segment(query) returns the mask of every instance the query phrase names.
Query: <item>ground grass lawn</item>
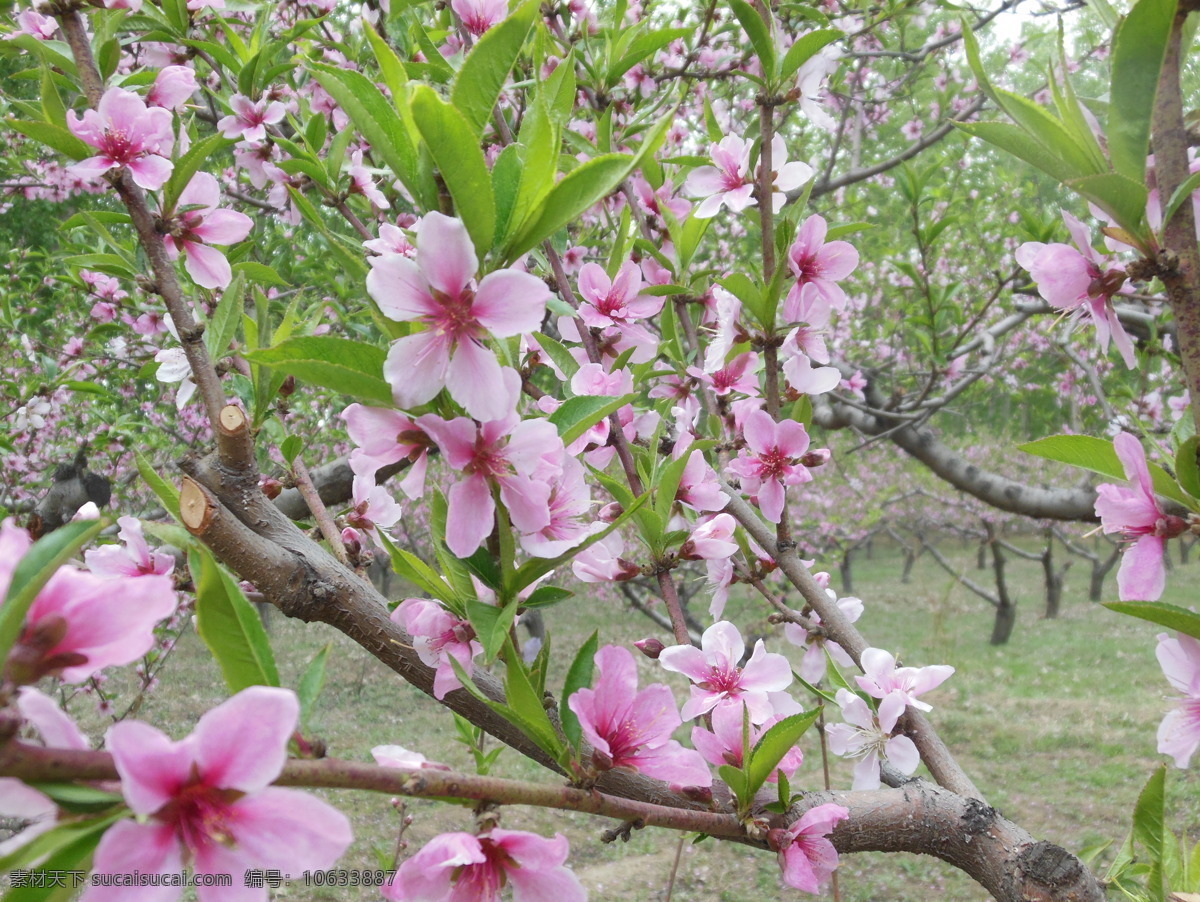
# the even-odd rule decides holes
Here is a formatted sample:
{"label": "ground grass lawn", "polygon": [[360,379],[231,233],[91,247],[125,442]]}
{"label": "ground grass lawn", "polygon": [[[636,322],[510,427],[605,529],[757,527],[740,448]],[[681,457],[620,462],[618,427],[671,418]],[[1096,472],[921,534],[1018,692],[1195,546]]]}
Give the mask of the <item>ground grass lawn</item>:
{"label": "ground grass lawn", "polygon": [[[927,559],[919,560],[908,585],[900,584],[900,558],[885,548],[855,563],[855,590],[867,605],[859,625],[869,640],[912,664],[953,663],[958,672],[929,698],[932,721],[993,805],[1034,834],[1076,851],[1124,837],[1136,793],[1163,758],[1155,753],[1155,730],[1166,709],[1169,689],[1154,659],[1154,626],[1116,615],[1086,601],[1087,574],[1081,562],[1070,573],[1061,617],[1043,621],[1040,573],[1035,564],[1016,560],[1009,566],[1019,605],[1018,625],[1008,646],[990,647],[991,609]],[[466,770],[471,756],[455,739],[454,725],[439,707],[330,628],[285,622],[276,614],[271,632],[285,685],[293,685],[316,650],[331,641],[327,683],[313,729],[327,744],[330,755],[366,761],[373,745],[396,743]],[[549,833],[559,829],[571,839],[571,863],[596,900],[663,900],[679,838],[651,830],[634,834],[629,843],[601,844],[598,836],[612,823],[578,815],[512,808],[503,813],[503,826]],[[962,874],[929,857],[860,855],[842,859],[840,897],[848,902],[984,901],[986,893]],[[773,856],[730,844],[684,844],[673,900],[796,899],[803,895],[783,888]],[[145,718],[182,737],[204,711],[224,697],[220,674],[195,635],[187,634],[175,653],[162,682],[143,708]],[[552,609],[548,617],[560,655],[598,628],[602,642],[656,634],[653,626],[617,601],[590,601],[584,595]],[[352,818],[357,839],[340,865],[364,870],[392,857],[400,817],[386,798],[334,791],[326,795]],[[471,812],[416,800],[407,805],[415,821],[406,835],[413,849],[443,830],[471,829]],[[1174,828],[1200,838],[1200,773],[1170,770],[1168,788]],[[275,892],[277,898],[294,900],[375,899],[373,889],[320,889],[295,883]],[[1194,605],[1196,564],[1172,573],[1167,600]],[[556,777],[510,752],[501,755],[500,775],[551,781]],[[728,614],[746,630],[771,630],[760,607],[734,598]],[[820,788],[820,754],[809,740],[806,762],[792,786]],[[686,698],[684,684],[644,660],[642,683],[668,681]],[[82,697],[71,708],[95,733],[103,730],[103,720]],[[971,549],[947,548],[953,559],[978,580]],[[834,761],[834,787],[850,787],[850,766]],[[779,636],[769,648],[800,658]]]}

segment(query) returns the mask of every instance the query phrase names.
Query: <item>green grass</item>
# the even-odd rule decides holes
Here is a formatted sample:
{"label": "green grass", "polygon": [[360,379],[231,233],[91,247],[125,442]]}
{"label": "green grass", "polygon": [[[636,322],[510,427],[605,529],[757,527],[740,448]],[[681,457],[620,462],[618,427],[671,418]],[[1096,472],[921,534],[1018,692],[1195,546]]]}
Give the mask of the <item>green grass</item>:
{"label": "green grass", "polygon": [[[1013,639],[1002,648],[988,645],[992,610],[925,558],[918,562],[909,585],[899,584],[900,559],[885,549],[855,565],[855,590],[868,606],[859,626],[870,641],[912,664],[950,663],[956,674],[927,699],[935,706],[930,718],[992,805],[1035,835],[1075,851],[1124,836],[1136,795],[1162,757],[1155,753],[1155,730],[1166,709],[1169,690],[1153,656],[1156,628],[1087,603],[1085,566],[1072,569],[1060,619],[1041,620],[1040,570],[1020,560],[1009,566],[1020,611]],[[470,769],[470,754],[455,741],[453,722],[435,702],[405,684],[348,640],[326,627],[287,622],[275,615],[271,634],[285,685],[294,685],[308,660],[326,641],[335,643],[313,729],[334,756],[366,761],[373,745],[395,742],[461,769]],[[505,828],[565,833],[571,840],[573,866],[596,899],[663,899],[679,837],[664,831],[636,831],[629,842],[604,845],[598,837],[611,823],[584,816],[513,807],[502,812]],[[924,901],[972,902],[988,898],[968,877],[929,857],[859,854],[842,859],[841,896],[845,902]],[[732,844],[686,842],[681,852],[674,900],[795,899],[799,895],[781,886],[773,856]],[[149,697],[141,716],[179,737],[189,732],[199,715],[225,697],[219,673],[194,634],[184,636],[159,689]],[[562,663],[591,631],[598,628],[603,643],[656,634],[654,626],[613,599],[588,601],[584,595],[551,609],[548,618]],[[355,824],[356,841],[340,866],[371,869],[392,855],[400,816],[385,797],[335,791],[326,794]],[[471,811],[418,800],[408,801],[410,852],[442,830],[471,830]],[[1200,775],[1171,769],[1168,787],[1173,829],[1200,836]],[[319,890],[294,883],[277,897],[295,900],[377,899],[374,890]],[[553,782],[556,777],[509,751],[500,757],[499,775]],[[760,605],[735,597],[728,614],[747,630],[772,630]],[[820,788],[819,750],[806,736],[808,760],[792,785],[797,788]],[[1167,601],[1194,604],[1186,589],[1196,567],[1174,571]],[[684,684],[640,657],[643,683],[669,681],[684,699]],[[98,734],[105,724],[83,699],[72,708]],[[972,577],[985,581],[990,574],[974,571],[974,554],[965,548],[952,556]],[[851,767],[835,760],[832,785],[849,788]],[[769,641],[770,649],[799,657],[780,637]]]}

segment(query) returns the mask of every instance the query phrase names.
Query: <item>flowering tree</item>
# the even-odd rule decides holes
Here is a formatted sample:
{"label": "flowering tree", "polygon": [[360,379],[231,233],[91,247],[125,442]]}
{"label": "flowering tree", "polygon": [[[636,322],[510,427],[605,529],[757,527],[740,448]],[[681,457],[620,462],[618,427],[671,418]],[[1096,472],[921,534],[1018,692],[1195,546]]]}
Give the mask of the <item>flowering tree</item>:
{"label": "flowering tree", "polygon": [[[1200,262],[1179,74],[1187,4],[1141,0],[1114,27],[1107,122],[1078,99],[1061,56],[1051,67],[1049,109],[989,83],[975,35],[996,18],[932,25],[913,9],[869,23],[833,2],[820,8],[707,3],[688,10],[455,0],[450,4],[367,4],[361,19],[324,4],[225,10],[223,2],[63,1],[20,11],[5,46],[34,62],[38,96],[12,99],[8,124],[29,194],[72,197],[79,211],[65,223],[91,250],[58,261],[106,341],[93,362],[73,343],[49,375],[63,392],[114,395],[116,366],[132,358],[174,390],[174,414],[144,407],[125,434],[158,428],[184,448],[181,481],[143,457],[135,465],[173,524],[144,526],[187,560],[178,586],[136,519],[120,519],[122,545],[90,546],[105,527],[94,509],[34,518],[38,542],[10,519],[0,533],[0,647],[4,660],[0,808],[32,823],[7,851],[6,868],[92,868],[87,898],[129,898],[121,873],[240,875],[252,868],[328,869],[351,841],[345,817],[296,787],[337,787],[476,802],[475,830],[443,834],[408,859],[381,889],[387,898],[411,899],[583,897],[563,840],[500,828],[493,805],[540,805],[713,837],[777,853],[785,883],[811,893],[834,874],[840,853],[874,850],[933,854],[966,871],[998,899],[1102,899],[1104,888],[1082,862],[999,815],[938,736],[919,697],[952,676],[950,665],[903,666],[856,628],[865,600],[838,598],[797,549],[813,546],[804,500],[831,460],[821,432],[841,428],[892,441],[943,479],[999,508],[1041,518],[1092,519],[1133,544],[1122,563],[1118,609],[1169,626],[1158,655],[1180,701],[1163,722],[1158,749],[1186,767],[1200,742],[1200,617],[1158,601],[1163,543],[1192,530],[1200,500],[1195,428],[1176,430],[1172,472],[1148,462],[1138,437],[1052,436],[1026,450],[1135,485],[1045,490],[982,470],[931,432],[929,418],[997,371],[1011,336],[1046,310],[1079,315],[1133,367],[1162,323],[1173,323],[1184,392],[1200,391]],[[280,682],[266,635],[250,611],[247,591],[291,617],[333,625],[439,703],[555,773],[540,783],[453,772],[401,747],[380,747],[373,766],[320,757],[297,729],[302,705]],[[966,165],[986,140],[1016,155],[1093,204],[1110,248],[1102,255],[1082,221],[1066,217],[1072,247],[1043,224],[1001,273],[973,277],[980,306],[960,304],[939,244],[952,224],[931,170],[906,163],[957,128]],[[71,683],[139,658],[177,607],[182,583],[232,694],[180,741],[133,719],[114,725],[98,751],[34,683],[47,677]],[[570,600],[566,568],[585,584],[642,578],[656,587],[674,642],[636,642],[640,652],[693,682],[683,707],[663,682],[641,686],[628,647],[520,645],[517,618]],[[808,208],[885,172],[911,216],[913,242],[885,274],[860,224]],[[863,142],[893,114],[876,97],[932,69],[943,121],[903,123],[904,152],[870,161]],[[733,584],[752,592],[807,652],[799,680],[784,656],[722,617]],[[1155,864],[1117,876],[1162,899],[1174,874],[1164,863],[1160,771],[1139,803],[1139,836]],[[858,760],[850,791],[804,777],[802,741]],[[911,293],[913,315],[901,326],[849,290],[853,278]],[[704,561],[709,625],[697,631],[679,593],[679,568]],[[21,396],[19,436],[73,400],[53,392]],[[413,596],[389,601],[362,576],[371,558],[388,562]],[[1023,268],[1044,301],[995,314]],[[321,440],[335,398],[353,447]],[[85,459],[58,481],[90,501]],[[551,653],[571,661],[562,687],[548,682]],[[954,59],[965,59],[974,84],[949,85]],[[265,895],[211,884],[200,898]],[[410,523],[429,525],[420,543],[400,539]],[[886,359],[909,368],[888,389]],[[1013,120],[974,121],[984,107]],[[693,721],[690,749],[673,736]],[[274,460],[293,486],[265,474]],[[309,468],[325,451],[345,459]],[[311,517],[318,541],[295,524]]]}

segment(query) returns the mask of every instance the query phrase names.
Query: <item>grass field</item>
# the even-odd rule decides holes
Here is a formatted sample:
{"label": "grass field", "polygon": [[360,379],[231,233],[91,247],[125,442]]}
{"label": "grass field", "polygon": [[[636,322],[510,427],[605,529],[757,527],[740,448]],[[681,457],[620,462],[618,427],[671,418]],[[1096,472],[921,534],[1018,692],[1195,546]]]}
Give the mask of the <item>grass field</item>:
{"label": "grass field", "polygon": [[[1162,757],[1155,753],[1155,730],[1166,709],[1169,689],[1153,656],[1156,627],[1113,614],[1086,601],[1086,574],[1081,564],[1069,573],[1062,615],[1055,621],[1041,620],[1040,572],[1034,564],[1017,560],[1009,567],[1019,606],[1018,625],[1008,646],[989,646],[990,609],[927,559],[918,562],[909,585],[899,583],[900,558],[885,550],[855,563],[855,591],[867,604],[859,626],[872,644],[890,649],[910,664],[950,663],[958,672],[929,698],[932,721],[994,807],[1035,834],[1074,851],[1124,837],[1136,795]],[[334,756],[366,761],[374,744],[398,743],[460,769],[470,769],[470,754],[454,740],[454,724],[432,700],[408,686],[345,638],[324,627],[285,622],[276,614],[271,632],[285,685],[293,685],[309,659],[324,644],[332,641],[327,683],[313,727]],[[629,843],[602,844],[598,837],[612,822],[571,814],[514,808],[503,811],[504,827],[565,834],[571,839],[571,863],[596,900],[663,900],[679,837],[660,831],[636,832]],[[840,896],[847,902],[983,901],[988,895],[968,878],[936,860],[919,856],[860,855],[843,858]],[[710,841],[683,846],[673,900],[796,899],[803,895],[782,887],[773,855]],[[220,674],[195,635],[185,635],[161,683],[142,710],[144,718],[181,737],[223,694]],[[617,602],[587,602],[581,596],[552,609],[548,617],[560,655],[598,628],[602,642],[618,642],[656,633],[652,625]],[[399,817],[385,797],[335,791],[327,796],[351,817],[357,838],[341,867],[374,868],[393,854]],[[440,831],[471,828],[471,812],[417,800],[407,806],[415,821],[406,835],[413,850]],[[1174,828],[1200,837],[1200,773],[1170,769],[1168,787]],[[375,890],[319,889],[293,882],[276,897],[297,900],[374,899]],[[500,759],[499,775],[554,782],[555,776],[507,751]],[[1194,605],[1192,584],[1200,565],[1174,571],[1166,600]],[[745,630],[768,629],[762,609],[734,598],[727,614]],[[820,754],[809,741],[806,762],[792,786],[820,789]],[[643,659],[642,682],[670,681],[684,699],[684,685]],[[74,712],[97,733],[104,725],[87,701],[80,698]],[[834,761],[834,787],[850,787],[850,766]],[[974,577],[971,551],[946,549]],[[780,638],[768,644],[773,651],[796,652]]]}

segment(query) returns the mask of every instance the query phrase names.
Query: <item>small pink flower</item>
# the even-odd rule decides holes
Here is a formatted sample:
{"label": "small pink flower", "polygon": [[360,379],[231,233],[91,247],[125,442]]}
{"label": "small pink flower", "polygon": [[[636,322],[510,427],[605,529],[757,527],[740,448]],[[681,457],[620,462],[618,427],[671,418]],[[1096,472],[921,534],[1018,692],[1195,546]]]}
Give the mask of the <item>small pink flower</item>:
{"label": "small pink flower", "polygon": [[590,491],[586,481],[583,465],[575,458],[567,456],[562,460],[562,473],[550,483],[550,493],[547,503],[550,521],[538,530],[521,534],[520,541],[522,549],[535,557],[552,558],[563,554],[607,526],[594,518]]}
{"label": "small pink flower", "polygon": [[121,528],[117,535],[124,543],[124,547],[113,545],[105,545],[86,551],[84,557],[89,570],[98,575],[108,577],[134,577],[146,575],[168,575],[174,571],[175,558],[168,553],[150,551],[142,530],[141,521],[133,517],[122,517],[117,520]]}
{"label": "small pink flower", "polygon": [[745,416],[743,433],[749,448],[739,452],[739,457],[729,464],[728,471],[741,479],[743,488],[750,496],[756,496],[763,515],[772,522],[780,522],[784,505],[786,487],[811,482],[812,477],[807,468],[798,461],[809,449],[809,437],[803,424],[789,419],[777,424],[766,411],[756,410]]}
{"label": "small pink flower", "polygon": [[364,195],[376,209],[383,210],[389,208],[389,202],[375,183],[372,173],[362,164],[363,152],[359,150],[352,154],[351,164],[348,168],[347,173],[351,180],[351,191]]}
{"label": "small pink flower", "polygon": [[1182,534],[1188,527],[1186,521],[1179,517],[1164,513],[1157,500],[1141,443],[1131,433],[1121,432],[1113,440],[1114,449],[1123,466],[1127,478],[1135,485],[1134,489],[1105,483],[1097,486],[1096,514],[1100,517],[1103,531],[1107,534],[1117,534],[1134,543],[1124,551],[1118,575],[1118,587],[1121,600],[1156,601],[1165,589],[1165,569],[1163,559],[1165,540]]}
{"label": "small pink flower", "polygon": [[896,667],[896,661],[893,655],[885,650],[876,648],[866,648],[859,659],[865,674],[855,678],[861,689],[873,697],[881,700],[898,699],[905,705],[924,711],[932,710],[932,706],[917,699],[918,695],[928,692],[940,685],[954,673],[955,669],[948,665],[933,665],[920,668],[910,667]]}
{"label": "small pink flower", "polygon": [[814,171],[808,164],[798,161],[789,162],[785,143],[780,135],[776,134],[772,141],[772,205],[774,214],[780,212],[786,199],[786,192],[798,189],[813,177]]}
{"label": "small pink flower", "polygon": [[712,560],[729,558],[738,551],[738,545],[733,539],[736,523],[730,514],[719,514],[698,525],[683,544],[679,553],[681,558],[687,560]]}
{"label": "small pink flower", "polygon": [[167,181],[173,168],[169,156],[173,144],[172,113],[160,107],[148,108],[139,95],[113,86],[104,93],[96,110],[86,110],[81,120],[73,111],[68,111],[68,126],[75,136],[101,152],[96,155],[71,165],[68,169],[73,174],[87,180],[94,180],[113,168],[127,168],[136,184],[147,190],[157,190]]}
{"label": "small pink flower", "polygon": [[640,569],[636,564],[621,557],[624,549],[624,542],[619,533],[614,532],[593,544],[575,556],[572,562],[572,571],[579,580],[586,583],[617,581],[626,581],[634,578],[640,574]]}
{"label": "small pink flower", "polygon": [[840,822],[850,817],[849,809],[829,802],[811,809],[788,828],[770,832],[769,840],[771,847],[777,851],[784,881],[788,886],[812,893],[818,893],[821,884],[829,878],[839,865],[838,852],[826,837]]}
{"label": "small pink flower", "polygon": [[1087,230],[1079,220],[1064,211],[1062,215],[1075,246],[1058,243],[1027,242],[1017,249],[1015,256],[1018,263],[1029,272],[1043,298],[1057,308],[1089,315],[1095,324],[1101,350],[1107,352],[1110,335],[1128,368],[1136,367],[1136,356],[1131,340],[1121,324],[1113,306],[1113,296],[1127,290],[1125,269],[1101,255],[1092,247]]}
{"label": "small pink flower", "polygon": [[423,494],[428,458],[427,453],[432,441],[422,428],[410,418],[395,410],[370,407],[356,403],[347,407],[341,415],[346,420],[348,436],[358,446],[350,453],[350,464],[354,474],[373,483],[379,469],[407,459],[412,464],[399,486],[408,498],[417,499]]}
{"label": "small pink flower", "polygon": [[172,110],[180,110],[198,89],[198,85],[194,70],[187,66],[169,66],[160,70],[146,99],[150,106],[161,107]]}
{"label": "small pink flower", "polygon": [[506,0],[452,0],[451,5],[454,12],[459,16],[468,32],[477,38],[492,27],[505,19],[508,14],[508,5]]}
{"label": "small pink flower", "polygon": [[448,464],[463,476],[449,489],[446,534],[447,547],[461,558],[473,554],[492,531],[495,511],[492,485],[497,486],[514,528],[523,533],[537,533],[551,525],[550,483],[562,473],[563,445],[555,427],[546,419],[519,420],[515,412],[507,417],[478,424],[463,416],[448,422],[432,414],[418,418],[417,424],[434,438]]}
{"label": "small pink flower", "polygon": [[220,189],[215,177],[205,172],[197,172],[180,194],[177,207],[181,211],[171,218],[170,230],[162,239],[172,260],[182,252],[186,254],[185,268],[196,284],[209,289],[225,289],[232,281],[232,271],[225,254],[210,245],[231,245],[243,240],[253,228],[253,221],[243,213],[217,208],[220,201]]}
{"label": "small pink flower", "polygon": [[567,839],[559,833],[550,840],[531,833],[496,828],[477,836],[461,832],[440,834],[404,862],[391,882],[382,888],[383,897],[398,902],[497,902],[502,886],[512,886],[514,902],[586,902],[587,894],[573,872],[564,865],[570,850]]}
{"label": "small pink flower", "polygon": [[1184,695],[1176,700],[1174,708],[1166,715],[1158,730],[1158,751],[1175,759],[1176,766],[1186,768],[1191,758],[1200,748],[1200,640],[1179,632],[1175,639],[1163,633],[1158,636],[1157,657],[1168,682]]}
{"label": "small pink flower", "polygon": [[801,226],[788,253],[789,268],[797,280],[789,292],[784,307],[785,318],[792,322],[805,322],[822,328],[828,322],[830,311],[843,311],[847,304],[847,297],[837,282],[852,274],[859,262],[859,254],[852,244],[844,241],[825,242],[828,226],[823,217],[815,214],[808,217]]}
{"label": "small pink flower", "polygon": [[642,274],[637,264],[631,261],[625,261],[614,280],[609,279],[604,269],[595,263],[586,263],[581,267],[578,282],[579,293],[584,302],[579,307],[579,316],[588,326],[601,329],[610,326],[625,327],[637,320],[656,315],[664,305],[665,298],[639,294],[642,287]]}
{"label": "small pink flower", "polygon": [[[170,577],[152,575],[129,578],[108,579],[66,564],[53,575],[28,609],[25,625],[7,664],[10,677],[20,677],[20,682],[31,683],[45,675],[59,673],[65,682],[80,683],[104,667],[129,664],[155,645],[154,625],[174,612],[177,600]],[[8,518],[0,527],[0,598],[6,594],[16,566],[32,544],[27,533]]]}
{"label": "small pink flower", "polygon": [[831,751],[840,756],[861,759],[854,767],[853,791],[872,790],[880,787],[880,761],[886,760],[903,774],[911,775],[920,763],[920,755],[913,741],[905,735],[892,736],[900,716],[906,707],[897,696],[891,696],[879,704],[877,716],[862,698],[849,690],[842,688],[837,691],[836,700],[840,707],[844,723],[827,725],[826,732]]}
{"label": "small pink flower", "polygon": [[[287,760],[287,744],[297,725],[299,702],[290,690],[257,686],[246,689],[202,716],[190,737],[176,743],[153,727],[137,721],[122,721],[109,729],[106,741],[120,775],[126,803],[141,820],[122,820],[105,833],[95,853],[94,870],[96,874],[175,874],[189,861],[196,874],[242,874],[253,868],[279,869],[289,873],[329,868],[349,846],[352,838],[349,822],[341,812],[306,792],[271,787]],[[82,902],[173,900],[181,897],[183,888],[92,886],[85,891]],[[200,902],[215,902],[227,898],[228,889],[201,885],[196,889]],[[267,890],[243,892],[245,899],[266,900]]]}
{"label": "small pink flower", "polygon": [[758,355],[752,351],[739,355],[726,365],[711,372],[705,372],[694,366],[687,369],[688,374],[708,385],[717,396],[723,397],[735,392],[756,397],[759,393],[759,384],[757,371]]}
{"label": "small pink flower", "polygon": [[[692,450],[682,473],[676,495],[676,500],[697,512],[713,512],[722,510],[728,502],[728,497],[720,487],[715,470],[707,463],[701,450]],[[675,456],[680,456],[677,448]]]}
{"label": "small pink flower", "polygon": [[745,650],[744,643],[736,627],[728,621],[720,621],[707,629],[702,636],[702,648],[686,645],[677,645],[664,649],[658,659],[665,669],[683,674],[692,680],[691,696],[681,713],[685,722],[708,712],[719,704],[745,705],[750,712],[752,723],[762,724],[775,713],[767,693],[784,690],[792,680],[791,668],[785,656],[766,652],[762,639],[757,641],[752,655],[744,668],[738,666]]}
{"label": "small pink flower", "polygon": [[709,149],[714,165],[705,165],[690,171],[683,189],[692,196],[705,198],[692,214],[697,218],[702,219],[714,217],[723,206],[728,206],[732,212],[737,213],[756,203],[753,196],[755,186],[750,171],[751,144],[735,134],[724,137],[719,143],[711,144]]}
{"label": "small pink flower", "polygon": [[434,696],[440,702],[449,691],[460,688],[461,684],[450,661],[453,657],[469,677],[473,670],[473,658],[482,653],[483,647],[475,638],[475,632],[469,622],[459,619],[438,602],[414,598],[405,600],[392,612],[391,619],[403,627],[413,637],[413,647],[426,665],[436,668],[434,683]]}
{"label": "small pink flower", "polygon": [[56,20],[52,17],[44,15],[32,9],[27,9],[17,13],[18,30],[3,36],[3,40],[10,40],[21,35],[30,35],[39,40],[50,40],[59,29]]}
{"label": "small pink flower", "polygon": [[581,689],[569,696],[568,705],[579,719],[584,737],[594,747],[593,760],[602,770],[627,768],[664,781],[675,787],[709,787],[712,783],[711,773],[698,752],[684,748],[670,736],[682,724],[671,689],[663,684],[654,684],[638,691],[637,665],[631,653],[625,648],[608,645],[597,651],[594,659],[599,675],[594,689]]}
{"label": "small pink flower", "polygon": [[396,321],[415,321],[426,325],[426,329],[393,342],[384,370],[398,406],[408,409],[429,402],[444,388],[473,418],[483,421],[503,419],[515,408],[516,396],[494,353],[483,344],[489,334],[502,339],[538,330],[550,292],[536,276],[512,268],[494,271],[475,284],[479,258],[463,223],[435,212],[425,215],[417,232],[417,262],[393,254],[372,258],[366,287],[385,315]]}
{"label": "small pink flower", "polygon": [[241,94],[234,94],[229,101],[233,114],[218,120],[217,127],[226,138],[239,138],[244,141],[255,142],[263,141],[267,135],[266,126],[276,124],[282,121],[287,113],[283,104],[277,101],[269,101],[265,96],[256,102]]}

